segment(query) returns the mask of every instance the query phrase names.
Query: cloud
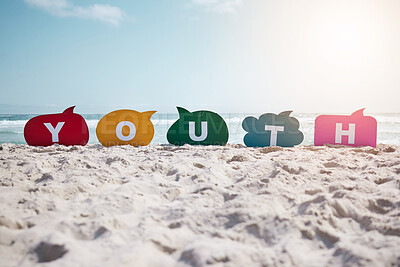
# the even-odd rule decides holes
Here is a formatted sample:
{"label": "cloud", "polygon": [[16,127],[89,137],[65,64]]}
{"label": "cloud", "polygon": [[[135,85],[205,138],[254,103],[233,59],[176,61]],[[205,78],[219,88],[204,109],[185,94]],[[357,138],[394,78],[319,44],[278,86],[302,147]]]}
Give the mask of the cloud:
{"label": "cloud", "polygon": [[267,113],[260,116],[259,119],[250,116],[245,118],[242,123],[243,128],[247,133],[244,138],[244,143],[249,147],[257,147],[274,146],[291,147],[299,144],[303,141],[304,137],[303,133],[299,129],[299,121],[295,118],[290,116],[291,111],[285,111],[277,115],[272,113]]}
{"label": "cloud", "polygon": [[126,17],[126,13],[119,8],[114,6],[97,4],[85,7],[72,4],[69,0],[23,0],[31,6],[39,8],[55,16],[60,17],[73,17],[85,19],[90,19],[100,21],[111,25],[118,26]]}
{"label": "cloud", "polygon": [[242,0],[192,0],[192,3],[195,5],[204,7],[206,10],[211,11],[217,13],[236,13],[236,9],[242,5]]}

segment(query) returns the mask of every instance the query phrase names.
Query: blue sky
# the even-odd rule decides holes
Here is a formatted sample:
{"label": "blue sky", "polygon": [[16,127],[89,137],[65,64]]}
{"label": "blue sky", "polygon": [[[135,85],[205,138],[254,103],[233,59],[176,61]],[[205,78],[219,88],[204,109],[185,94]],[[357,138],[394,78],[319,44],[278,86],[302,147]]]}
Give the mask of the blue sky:
{"label": "blue sky", "polygon": [[112,0],[1,0],[0,8],[0,113],[17,111],[30,113],[62,111],[66,107],[77,104],[77,111],[84,113],[103,113],[122,108],[132,108],[140,111],[151,110],[174,112],[177,105],[191,109],[208,109],[220,112],[279,112],[287,109],[302,112],[351,112],[365,107],[367,112],[400,112],[400,49],[400,2],[396,0],[376,1],[273,0]]}

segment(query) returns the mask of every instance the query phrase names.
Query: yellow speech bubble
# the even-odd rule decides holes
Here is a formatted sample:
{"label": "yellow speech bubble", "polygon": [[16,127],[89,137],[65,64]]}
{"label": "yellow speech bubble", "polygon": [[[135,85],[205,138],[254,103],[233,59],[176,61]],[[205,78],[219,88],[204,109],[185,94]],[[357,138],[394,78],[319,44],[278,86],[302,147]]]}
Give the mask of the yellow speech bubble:
{"label": "yellow speech bubble", "polygon": [[125,145],[140,146],[144,146],[149,144],[153,138],[154,134],[154,127],[150,119],[151,117],[156,111],[139,112],[132,110],[128,110],[117,110],[107,114],[99,122],[96,128],[97,137],[100,143],[104,146]]}

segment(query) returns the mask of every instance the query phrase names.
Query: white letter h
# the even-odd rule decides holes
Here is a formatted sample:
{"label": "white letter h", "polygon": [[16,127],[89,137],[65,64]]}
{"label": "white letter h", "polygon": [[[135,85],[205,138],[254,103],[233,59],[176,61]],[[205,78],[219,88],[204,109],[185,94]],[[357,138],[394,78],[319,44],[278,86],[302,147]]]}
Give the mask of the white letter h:
{"label": "white letter h", "polygon": [[336,123],[335,144],[336,143],[342,143],[342,136],[348,136],[348,144],[354,144],[355,142],[355,124],[351,123],[349,123],[349,130],[343,130],[342,127],[342,123]]}

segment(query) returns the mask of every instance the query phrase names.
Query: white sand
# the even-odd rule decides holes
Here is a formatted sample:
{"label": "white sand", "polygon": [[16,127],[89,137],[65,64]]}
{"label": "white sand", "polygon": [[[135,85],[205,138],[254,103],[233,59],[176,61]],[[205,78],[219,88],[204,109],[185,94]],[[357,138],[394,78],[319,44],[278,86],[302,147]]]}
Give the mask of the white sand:
{"label": "white sand", "polygon": [[272,148],[255,149],[240,146],[206,147],[154,145],[136,148],[130,146],[105,148],[100,145],[81,147],[54,146],[46,148],[36,148],[23,145],[2,144],[0,154],[0,266],[183,266],[187,265],[200,266],[215,264],[222,266],[355,266],[400,266],[400,147],[380,145],[376,148],[343,148],[324,147]]}

